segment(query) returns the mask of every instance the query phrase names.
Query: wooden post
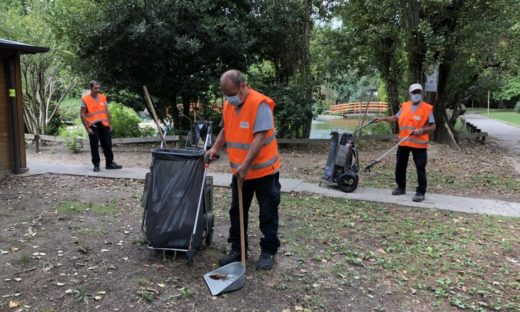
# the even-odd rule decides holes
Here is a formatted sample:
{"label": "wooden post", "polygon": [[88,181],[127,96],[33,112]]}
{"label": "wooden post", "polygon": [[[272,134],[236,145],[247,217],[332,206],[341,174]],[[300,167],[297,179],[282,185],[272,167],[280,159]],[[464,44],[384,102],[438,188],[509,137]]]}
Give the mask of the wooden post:
{"label": "wooden post", "polygon": [[33,144],[34,142],[35,149],[35,153],[39,153],[40,151],[39,144],[40,138],[38,134],[35,134],[34,137]]}
{"label": "wooden post", "polygon": [[489,116],[490,112],[490,92],[491,94],[490,90],[488,90],[488,94],[487,107],[487,113]]}

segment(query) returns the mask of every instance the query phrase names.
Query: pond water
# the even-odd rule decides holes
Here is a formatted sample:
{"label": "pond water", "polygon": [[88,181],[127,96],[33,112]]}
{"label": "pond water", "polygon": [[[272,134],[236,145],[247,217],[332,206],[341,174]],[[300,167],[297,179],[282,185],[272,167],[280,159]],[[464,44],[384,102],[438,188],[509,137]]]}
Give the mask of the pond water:
{"label": "pond water", "polygon": [[[313,120],[311,129],[310,138],[313,139],[329,139],[331,130],[335,130],[336,129],[344,131],[352,130],[358,127],[359,123],[359,116],[354,116],[349,118],[345,118],[337,116],[322,116],[320,115],[317,120]],[[365,119],[365,124],[367,121]]]}

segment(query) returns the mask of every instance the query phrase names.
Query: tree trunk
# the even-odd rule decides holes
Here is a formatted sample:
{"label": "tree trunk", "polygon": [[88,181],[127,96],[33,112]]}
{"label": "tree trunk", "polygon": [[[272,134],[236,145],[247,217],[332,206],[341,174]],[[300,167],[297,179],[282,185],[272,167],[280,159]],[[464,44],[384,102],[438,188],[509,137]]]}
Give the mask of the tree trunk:
{"label": "tree trunk", "polygon": [[[436,123],[436,130],[434,135],[434,139],[436,142],[445,143],[449,144],[451,147],[461,150],[456,140],[455,135],[457,135],[456,131],[448,124],[448,120],[446,110],[446,96],[447,78],[451,69],[451,58],[447,56],[444,61],[439,67],[438,97],[438,98],[434,105],[434,115]],[[454,55],[451,52],[450,56]]]}
{"label": "tree trunk", "polygon": [[302,134],[303,138],[309,138],[311,130],[312,124],[312,95],[313,85],[311,69],[310,41],[311,16],[312,10],[312,5],[311,0],[305,0],[304,25],[304,48],[302,52],[304,53],[303,58],[303,75],[304,85],[306,86],[305,91],[306,110],[305,119],[303,126],[303,132]]}
{"label": "tree trunk", "polygon": [[406,22],[408,29],[408,36],[407,40],[408,46],[408,75],[410,83],[423,83],[424,77],[424,70],[425,52],[426,54],[424,39],[422,35],[419,31],[419,26],[421,7],[417,0],[405,0],[405,5],[403,6],[406,11]]}

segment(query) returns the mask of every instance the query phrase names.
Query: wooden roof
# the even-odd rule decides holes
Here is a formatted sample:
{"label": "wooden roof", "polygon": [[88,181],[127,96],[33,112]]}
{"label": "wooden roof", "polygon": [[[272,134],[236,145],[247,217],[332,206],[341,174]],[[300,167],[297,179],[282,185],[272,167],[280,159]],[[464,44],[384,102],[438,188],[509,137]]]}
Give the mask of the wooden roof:
{"label": "wooden roof", "polygon": [[44,53],[49,51],[49,48],[45,47],[41,47],[18,42],[0,38],[0,49],[7,49],[20,51],[25,54],[27,53],[30,54],[40,53]]}

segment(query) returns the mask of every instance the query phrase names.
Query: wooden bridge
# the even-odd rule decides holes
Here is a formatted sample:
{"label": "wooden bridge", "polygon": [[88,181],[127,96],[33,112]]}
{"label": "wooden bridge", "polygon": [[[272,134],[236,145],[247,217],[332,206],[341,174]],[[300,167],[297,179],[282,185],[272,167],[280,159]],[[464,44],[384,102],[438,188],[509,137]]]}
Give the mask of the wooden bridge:
{"label": "wooden bridge", "polygon": [[[340,104],[332,105],[329,110],[330,113],[339,114],[351,114],[356,113],[363,114],[367,109],[367,102],[353,102],[349,103],[344,103]],[[384,102],[368,102],[368,113],[374,113],[383,114],[388,108],[388,103]]]}

